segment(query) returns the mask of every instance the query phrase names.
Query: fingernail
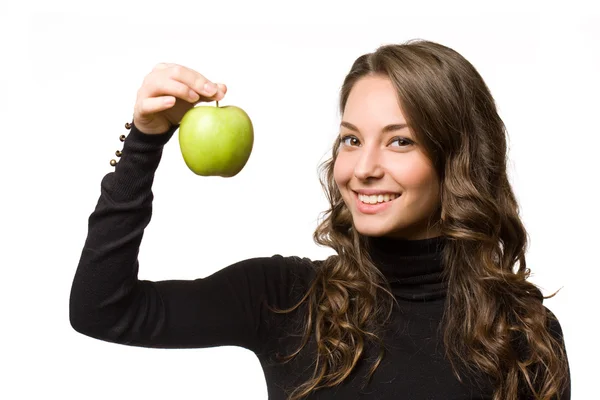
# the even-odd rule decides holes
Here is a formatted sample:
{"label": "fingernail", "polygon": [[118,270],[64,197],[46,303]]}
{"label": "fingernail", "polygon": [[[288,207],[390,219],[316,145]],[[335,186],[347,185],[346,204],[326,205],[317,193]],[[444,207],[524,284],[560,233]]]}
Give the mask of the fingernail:
{"label": "fingernail", "polygon": [[211,82],[206,82],[204,86],[204,90],[208,93],[213,93],[216,88],[216,86],[215,84]]}

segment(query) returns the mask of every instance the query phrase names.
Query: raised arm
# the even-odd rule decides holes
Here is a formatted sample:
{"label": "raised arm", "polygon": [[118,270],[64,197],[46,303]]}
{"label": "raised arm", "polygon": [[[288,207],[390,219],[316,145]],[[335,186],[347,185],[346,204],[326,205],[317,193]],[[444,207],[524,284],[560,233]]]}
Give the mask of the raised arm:
{"label": "raised arm", "polygon": [[[138,279],[138,254],[144,231],[151,219],[153,198],[152,185],[162,154],[163,147],[177,130],[177,125],[168,126],[167,131],[159,134],[149,134],[140,130],[134,118],[130,131],[124,142],[121,158],[114,170],[102,178],[98,202],[88,221],[88,232],[71,288],[70,299],[70,323],[76,331],[98,339],[135,346],[176,348],[236,345],[258,352],[272,333],[265,303],[279,307],[288,307],[297,299],[310,276],[312,264],[310,260],[278,255],[244,260],[224,268],[207,277],[194,280],[172,280],[156,282]],[[159,124],[155,127],[157,131],[166,127]]]}
{"label": "raised arm", "polygon": [[138,254],[144,231],[151,219],[153,194],[151,190],[155,170],[159,163],[163,145],[175,130],[160,136],[150,136],[140,132],[134,123],[124,145],[120,162],[102,179],[100,197],[88,223],[88,234],[73,281],[70,298],[70,322],[76,331],[101,340],[130,345],[150,347],[176,348],[236,345],[258,352],[268,335],[267,312],[263,300],[283,308],[291,305],[291,293],[305,286],[312,264],[306,259],[278,256],[247,259],[226,267],[204,278],[193,280],[172,280],[155,282],[138,279]]}

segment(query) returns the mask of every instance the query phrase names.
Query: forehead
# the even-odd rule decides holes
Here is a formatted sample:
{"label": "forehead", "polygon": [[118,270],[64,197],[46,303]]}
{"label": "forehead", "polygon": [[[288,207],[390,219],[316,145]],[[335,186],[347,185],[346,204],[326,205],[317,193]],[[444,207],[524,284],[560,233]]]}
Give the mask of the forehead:
{"label": "forehead", "polygon": [[404,117],[400,106],[397,92],[389,77],[379,76],[369,76],[361,78],[355,83],[350,92],[344,110],[344,119],[356,124],[367,123],[370,121],[380,121],[385,124],[392,122],[404,121]]}

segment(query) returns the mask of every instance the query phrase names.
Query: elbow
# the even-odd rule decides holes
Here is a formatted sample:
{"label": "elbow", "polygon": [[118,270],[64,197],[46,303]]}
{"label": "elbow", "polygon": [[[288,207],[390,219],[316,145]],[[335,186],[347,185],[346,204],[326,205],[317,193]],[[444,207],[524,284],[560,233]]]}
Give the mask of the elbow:
{"label": "elbow", "polygon": [[71,308],[69,314],[69,321],[72,329],[81,334],[92,338],[107,341],[114,341],[111,336],[110,329],[108,329],[99,321],[92,318],[89,313],[82,312],[81,310]]}
{"label": "elbow", "polygon": [[81,309],[77,307],[75,307],[71,304],[69,308],[69,320],[71,327],[77,332],[89,336],[89,321],[85,317],[85,313],[83,313]]}
{"label": "elbow", "polygon": [[95,314],[91,308],[85,306],[85,302],[81,301],[81,299],[71,294],[69,302],[69,320],[71,327],[77,332],[89,336],[94,336],[94,325],[97,325],[97,321],[94,321],[93,315]]}

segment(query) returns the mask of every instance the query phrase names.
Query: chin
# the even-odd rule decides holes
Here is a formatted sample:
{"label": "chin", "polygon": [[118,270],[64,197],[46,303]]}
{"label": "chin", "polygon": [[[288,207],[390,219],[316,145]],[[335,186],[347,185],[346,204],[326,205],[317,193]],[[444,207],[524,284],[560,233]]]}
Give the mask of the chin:
{"label": "chin", "polygon": [[388,226],[382,226],[381,224],[367,223],[361,223],[359,222],[354,225],[357,232],[364,236],[375,237],[387,237],[401,239],[420,239],[420,238],[436,236],[436,235],[430,231],[428,235],[420,229],[408,227]]}
{"label": "chin", "polygon": [[388,236],[394,233],[396,230],[391,229],[380,226],[376,226],[373,224],[363,224],[359,223],[354,225],[357,232],[365,236],[377,237],[382,236]]}

